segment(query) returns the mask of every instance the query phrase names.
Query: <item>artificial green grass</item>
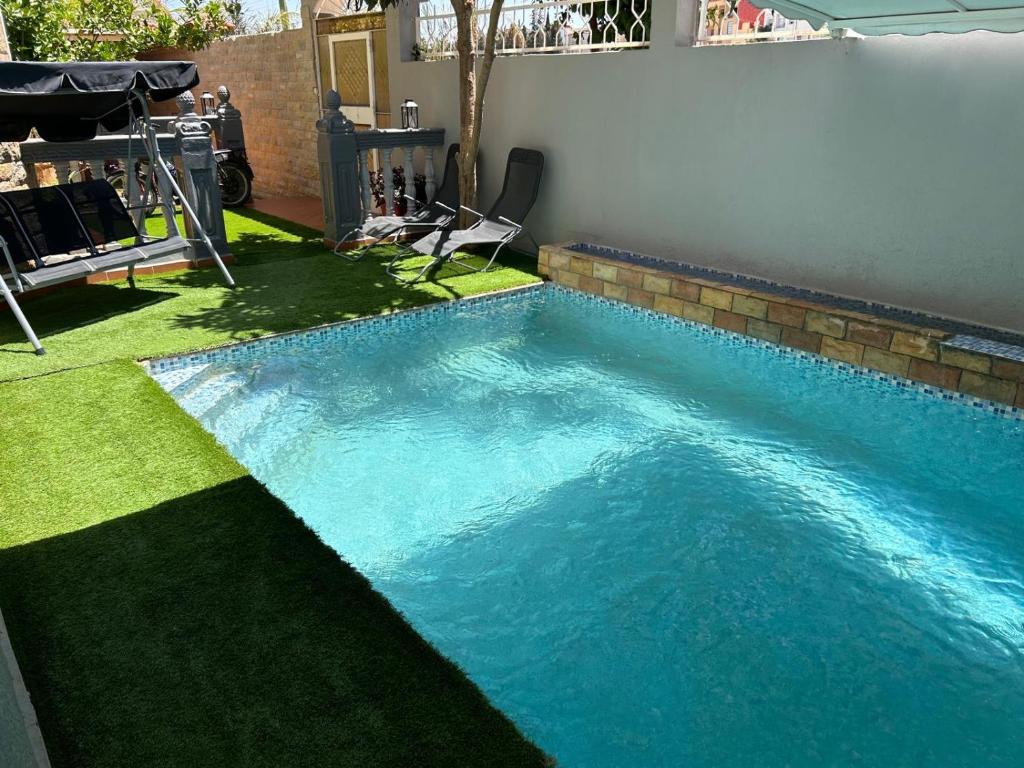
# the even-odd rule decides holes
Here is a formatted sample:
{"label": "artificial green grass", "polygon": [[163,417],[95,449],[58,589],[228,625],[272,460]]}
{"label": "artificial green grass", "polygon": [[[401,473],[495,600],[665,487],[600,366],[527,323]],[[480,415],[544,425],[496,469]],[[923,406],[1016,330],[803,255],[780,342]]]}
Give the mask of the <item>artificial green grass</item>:
{"label": "artificial green grass", "polygon": [[[8,318],[1,322],[0,411],[4,425],[0,462],[0,602],[55,766],[543,766],[545,758],[458,670],[427,645],[367,583],[241,467],[131,360],[135,357],[169,352],[534,280],[528,271],[508,268],[489,276],[446,276],[422,289],[399,289],[380,275],[380,264],[351,265],[324,253],[312,233],[252,216],[231,218],[239,263],[232,269],[241,287],[236,295],[219,287],[213,270],[140,281],[140,291],[94,285],[25,303],[51,354],[41,359],[26,353]],[[152,292],[155,304],[135,303]]]}
{"label": "artificial green grass", "polygon": [[[402,286],[384,273],[381,261],[391,253],[383,248],[360,262],[351,263],[323,248],[318,232],[248,211],[226,214],[230,245],[238,262],[230,267],[238,286],[228,290],[216,268],[137,278],[135,290],[122,283],[67,287],[21,304],[49,354],[37,358],[10,313],[0,313],[0,381],[119,359],[160,356],[283,331],[537,282],[533,261],[511,254],[496,271],[480,274],[447,267],[415,287]],[[424,259],[410,259],[408,269],[424,264]],[[162,222],[153,218],[149,229],[156,230]]]}

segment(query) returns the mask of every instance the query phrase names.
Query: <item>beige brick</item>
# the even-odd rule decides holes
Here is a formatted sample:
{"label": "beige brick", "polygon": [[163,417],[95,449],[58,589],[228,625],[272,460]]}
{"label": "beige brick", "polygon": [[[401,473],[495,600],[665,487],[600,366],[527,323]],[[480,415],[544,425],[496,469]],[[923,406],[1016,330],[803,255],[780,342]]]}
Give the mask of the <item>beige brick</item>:
{"label": "beige brick", "polygon": [[987,374],[991,372],[992,362],[989,356],[940,345],[940,361],[944,364],[980,373]]}
{"label": "beige brick", "polygon": [[749,318],[747,322],[746,333],[751,336],[775,343],[779,343],[783,327],[779,325],[753,318]]}
{"label": "beige brick", "polygon": [[604,294],[606,297],[622,301],[626,301],[627,299],[628,287],[609,282],[605,282],[603,288]]}
{"label": "beige brick", "polygon": [[570,288],[578,288],[579,286],[580,275],[574,272],[563,270],[559,270],[558,275],[558,282]]}
{"label": "beige brick", "polygon": [[996,377],[1024,383],[1024,363],[1001,359],[1002,358],[994,358],[992,364],[992,374]]}
{"label": "beige brick", "polygon": [[704,324],[709,325],[713,324],[714,318],[714,308],[704,305],[687,301],[683,301],[683,318]]}
{"label": "beige brick", "polygon": [[714,315],[714,326],[739,333],[746,334],[746,326],[748,318],[722,309],[716,309]]}
{"label": "beige brick", "polygon": [[767,316],[768,302],[754,297],[742,295],[736,295],[733,300],[732,311],[745,316],[760,320],[764,320]]}
{"label": "beige brick", "polygon": [[861,363],[863,358],[864,348],[862,344],[840,340],[830,336],[823,336],[821,341],[820,354],[833,359],[857,365]]}
{"label": "beige brick", "polygon": [[788,326],[783,328],[781,338],[781,342],[783,345],[815,353],[819,352],[822,336],[819,334]]}
{"label": "beige brick", "polygon": [[903,377],[907,377],[911,360],[908,356],[890,352],[871,346],[865,346],[862,364],[869,368],[886,373]]}
{"label": "beige brick", "polygon": [[806,310],[802,308],[781,303],[771,302],[768,308],[767,321],[796,328],[803,328],[806,314]]}
{"label": "beige brick", "polygon": [[683,312],[683,300],[676,298],[656,293],[654,301],[653,308],[657,311],[677,316],[682,316]]}
{"label": "beige brick", "polygon": [[549,249],[541,248],[538,255],[538,264],[547,266],[550,254]]}
{"label": "beige brick", "polygon": [[579,282],[579,288],[582,290],[599,295],[603,295],[603,288],[605,283],[603,281],[593,277],[581,276]]}
{"label": "beige brick", "polygon": [[893,333],[891,329],[855,320],[849,320],[847,326],[846,339],[852,342],[878,348],[882,350],[888,350],[891,343]]}
{"label": "beige brick", "polygon": [[1018,384],[1018,391],[1016,400],[1015,405],[1019,408],[1024,408],[1024,383]]}
{"label": "beige brick", "polygon": [[571,259],[570,270],[583,276],[593,276],[593,268],[594,262],[589,259],[572,256]]}
{"label": "beige brick", "polygon": [[655,297],[653,293],[636,288],[630,287],[628,290],[627,299],[630,303],[648,308],[653,308],[654,299]]}
{"label": "beige brick", "polygon": [[683,280],[673,279],[672,283],[671,296],[692,302],[699,303],[700,297],[700,286]]}
{"label": "beige brick", "polygon": [[659,276],[652,274],[645,274],[643,277],[642,288],[647,291],[658,294],[669,295],[671,291],[671,285],[672,281],[670,278]]}
{"label": "beige brick", "polygon": [[701,287],[700,303],[719,309],[728,311],[731,310],[734,293],[706,286]]}
{"label": "beige brick", "polygon": [[549,257],[549,264],[551,268],[561,270],[569,270],[571,261],[570,257],[568,254],[561,252],[552,252]]}
{"label": "beige brick", "polygon": [[815,311],[808,311],[806,316],[805,325],[805,330],[815,333],[836,338],[844,338],[846,330],[846,321],[841,318]]}
{"label": "beige brick", "polygon": [[617,283],[617,278],[618,268],[601,262],[593,262],[593,277],[597,278],[601,280],[613,283]]}
{"label": "beige brick", "polygon": [[915,358],[911,360],[908,375],[911,379],[934,386],[953,391],[957,390],[962,370]]}
{"label": "beige brick", "polygon": [[935,341],[927,337],[912,333],[901,331],[895,331],[890,347],[890,351],[929,361],[938,361],[938,347]]}
{"label": "beige brick", "polygon": [[965,370],[961,377],[959,387],[960,391],[981,398],[1007,404],[1014,404],[1017,392],[1017,385],[1012,382],[984,375],[973,371]]}
{"label": "beige brick", "polygon": [[640,288],[642,284],[643,273],[630,269],[618,268],[617,278],[617,282],[630,288]]}

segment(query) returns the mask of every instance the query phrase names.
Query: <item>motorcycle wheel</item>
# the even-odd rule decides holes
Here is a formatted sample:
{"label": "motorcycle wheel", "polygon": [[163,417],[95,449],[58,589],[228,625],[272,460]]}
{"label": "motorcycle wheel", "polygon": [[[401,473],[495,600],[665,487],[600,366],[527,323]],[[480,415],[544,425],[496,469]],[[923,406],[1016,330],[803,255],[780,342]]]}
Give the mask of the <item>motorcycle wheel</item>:
{"label": "motorcycle wheel", "polygon": [[225,162],[218,165],[218,177],[220,182],[222,203],[224,207],[239,207],[249,201],[252,195],[252,186],[250,178],[241,167],[234,163]]}

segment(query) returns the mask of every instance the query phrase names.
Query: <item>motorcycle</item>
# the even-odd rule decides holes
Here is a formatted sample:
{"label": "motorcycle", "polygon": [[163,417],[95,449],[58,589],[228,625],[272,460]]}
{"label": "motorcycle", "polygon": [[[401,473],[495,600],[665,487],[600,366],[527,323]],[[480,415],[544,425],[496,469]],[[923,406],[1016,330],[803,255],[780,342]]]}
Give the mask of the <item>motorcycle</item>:
{"label": "motorcycle", "polygon": [[254,174],[249,164],[244,150],[225,149],[214,151],[218,172],[218,178],[223,206],[229,208],[242,206],[251,199]]}

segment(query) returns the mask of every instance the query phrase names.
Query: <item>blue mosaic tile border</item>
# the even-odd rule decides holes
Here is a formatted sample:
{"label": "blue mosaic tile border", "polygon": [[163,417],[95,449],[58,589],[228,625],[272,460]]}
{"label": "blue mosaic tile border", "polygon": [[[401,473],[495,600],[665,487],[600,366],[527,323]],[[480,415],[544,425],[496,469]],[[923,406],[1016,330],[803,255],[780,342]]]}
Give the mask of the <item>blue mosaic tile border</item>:
{"label": "blue mosaic tile border", "polygon": [[779,345],[753,337],[620,301],[599,296],[550,282],[551,289],[572,296],[613,306],[627,312],[660,321],[678,324],[705,334],[726,338],[735,343],[761,348],[781,356],[798,358],[846,377],[865,378],[883,383],[924,396],[958,403],[1006,418],[1024,420],[1024,409],[978,398],[967,394],[947,390],[867,368],[838,361],[817,354]]}
{"label": "blue mosaic tile border", "polygon": [[959,334],[941,344],[941,345],[968,351],[975,352],[1001,358],[1024,363],[1024,347],[1011,345],[1006,343],[964,334]]}
{"label": "blue mosaic tile border", "polygon": [[332,340],[350,334],[377,333],[380,329],[417,323],[426,315],[455,314],[488,304],[503,303],[540,291],[559,292],[581,302],[597,302],[614,308],[618,311],[644,317],[654,322],[678,324],[701,333],[727,339],[731,342],[767,350],[774,354],[801,359],[845,377],[867,378],[927,397],[959,403],[1001,417],[1024,420],[1024,409],[980,399],[963,393],[953,392],[870,369],[841,362],[816,354],[775,344],[748,336],[548,282],[485,295],[433,304],[383,315],[354,319],[310,329],[254,339],[179,356],[142,361],[148,372],[168,391],[184,383],[207,364],[253,359],[274,350],[289,349],[315,349]]}
{"label": "blue mosaic tile border", "polygon": [[511,297],[547,289],[546,282],[481,295],[435,303],[385,314],[351,319],[307,329],[269,335],[185,354],[139,361],[152,376],[210,363],[252,358],[256,353],[264,354],[268,351],[291,348],[316,349],[326,341],[345,334],[372,332],[379,328],[406,324],[425,314],[453,313],[470,307],[507,300]]}
{"label": "blue mosaic tile border", "polygon": [[868,313],[890,320],[912,324],[956,334],[961,334],[1001,343],[1011,347],[1024,348],[1024,335],[890,305],[843,297],[819,291],[791,286],[771,280],[694,265],[689,263],[586,242],[576,242],[562,247],[569,251],[616,260],[686,276],[730,283],[743,288],[775,294],[781,297],[809,301],[839,310]]}

